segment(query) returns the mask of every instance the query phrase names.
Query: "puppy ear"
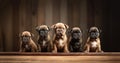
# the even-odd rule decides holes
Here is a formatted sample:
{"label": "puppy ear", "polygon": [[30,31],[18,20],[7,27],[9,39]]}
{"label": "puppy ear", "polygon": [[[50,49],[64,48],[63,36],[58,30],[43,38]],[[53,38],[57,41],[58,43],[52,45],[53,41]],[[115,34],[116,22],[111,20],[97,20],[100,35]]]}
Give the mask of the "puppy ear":
{"label": "puppy ear", "polygon": [[39,30],[39,26],[37,26],[36,29],[37,33]]}
{"label": "puppy ear", "polygon": [[85,30],[87,31],[88,34],[90,31],[90,29]]}
{"label": "puppy ear", "polygon": [[48,31],[50,31],[50,27],[48,25],[47,28],[48,26]]}
{"label": "puppy ear", "polygon": [[19,33],[19,37],[23,36],[22,35],[22,33]]}
{"label": "puppy ear", "polygon": [[71,33],[72,31],[72,29],[68,29],[68,33]]}
{"label": "puppy ear", "polygon": [[35,34],[31,33],[31,37],[34,37],[34,35]]}
{"label": "puppy ear", "polygon": [[100,28],[99,30],[100,34],[102,31]]}
{"label": "puppy ear", "polygon": [[67,30],[69,27],[69,26],[65,24],[64,25],[66,28]]}
{"label": "puppy ear", "polygon": [[50,27],[53,29],[54,29],[56,25],[55,24]]}

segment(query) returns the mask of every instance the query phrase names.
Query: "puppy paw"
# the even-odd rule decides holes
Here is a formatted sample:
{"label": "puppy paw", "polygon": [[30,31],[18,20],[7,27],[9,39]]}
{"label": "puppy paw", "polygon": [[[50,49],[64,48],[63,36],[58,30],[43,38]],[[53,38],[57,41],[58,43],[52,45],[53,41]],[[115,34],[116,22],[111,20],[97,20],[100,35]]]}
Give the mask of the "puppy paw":
{"label": "puppy paw", "polygon": [[63,51],[66,53],[71,53],[68,51]]}
{"label": "puppy paw", "polygon": [[90,53],[88,51],[84,51],[84,53]]}
{"label": "puppy paw", "polygon": [[104,53],[104,51],[99,51],[100,53]]}
{"label": "puppy paw", "polygon": [[57,51],[53,50],[52,53],[57,53]]}

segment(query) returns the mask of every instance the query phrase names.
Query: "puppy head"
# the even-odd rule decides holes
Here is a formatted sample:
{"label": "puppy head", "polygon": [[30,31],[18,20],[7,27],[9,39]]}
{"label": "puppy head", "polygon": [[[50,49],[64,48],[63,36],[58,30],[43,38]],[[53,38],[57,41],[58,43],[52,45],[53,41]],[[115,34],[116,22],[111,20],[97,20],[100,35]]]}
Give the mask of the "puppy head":
{"label": "puppy head", "polygon": [[100,32],[97,27],[91,27],[89,30],[89,34],[90,38],[91,38],[95,39],[99,37],[100,33]]}
{"label": "puppy head", "polygon": [[65,35],[66,34],[66,30],[70,27],[69,26],[63,23],[57,23],[53,25],[52,24],[51,28],[54,29],[54,30],[56,34],[56,35],[61,36]]}
{"label": "puppy head", "polygon": [[22,41],[22,42],[27,43],[28,43],[33,35],[33,33],[32,35],[29,31],[25,31],[23,32],[22,32],[20,36]]}
{"label": "puppy head", "polygon": [[71,33],[71,37],[74,39],[80,39],[81,36],[82,38],[82,33],[80,28],[78,27],[74,27],[73,29],[72,27]]}
{"label": "puppy head", "polygon": [[44,37],[48,36],[48,34],[50,30],[50,28],[49,27],[45,25],[41,25],[41,26],[36,27],[36,30],[39,34],[39,36]]}

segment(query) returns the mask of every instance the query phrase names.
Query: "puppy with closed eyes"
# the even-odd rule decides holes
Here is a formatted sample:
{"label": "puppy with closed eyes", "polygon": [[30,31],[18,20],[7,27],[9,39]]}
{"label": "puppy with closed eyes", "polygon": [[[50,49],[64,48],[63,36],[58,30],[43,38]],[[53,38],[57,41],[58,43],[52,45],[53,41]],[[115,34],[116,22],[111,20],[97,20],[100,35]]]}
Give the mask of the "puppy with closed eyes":
{"label": "puppy with closed eyes", "polygon": [[69,52],[68,47],[68,41],[67,43],[68,39],[66,35],[66,32],[69,27],[69,26],[63,23],[57,23],[53,25],[50,27],[54,30],[53,43],[53,52],[52,50],[53,53],[62,52],[68,53]]}
{"label": "puppy with closed eyes", "polygon": [[28,31],[24,31],[24,33],[23,31],[21,35],[20,33],[20,40],[21,38],[20,43],[20,52],[37,52],[37,46],[34,42],[31,37],[34,35],[32,34]]}
{"label": "puppy with closed eyes", "polygon": [[69,51],[72,52],[82,52],[82,33],[80,28],[79,27],[75,27],[71,29],[73,30],[70,31],[71,37],[70,35],[69,46]]}
{"label": "puppy with closed eyes", "polygon": [[42,25],[37,27],[36,26],[36,31],[37,31],[39,35],[38,42],[38,47],[39,51],[44,52],[51,52],[51,46],[52,48],[51,43],[51,42],[49,33],[50,29],[47,25]]}
{"label": "puppy with closed eyes", "polygon": [[101,49],[101,44],[100,39],[99,35],[100,37],[100,30],[96,27],[92,27],[89,29],[89,33],[87,41],[84,48],[86,50],[83,52],[103,52]]}

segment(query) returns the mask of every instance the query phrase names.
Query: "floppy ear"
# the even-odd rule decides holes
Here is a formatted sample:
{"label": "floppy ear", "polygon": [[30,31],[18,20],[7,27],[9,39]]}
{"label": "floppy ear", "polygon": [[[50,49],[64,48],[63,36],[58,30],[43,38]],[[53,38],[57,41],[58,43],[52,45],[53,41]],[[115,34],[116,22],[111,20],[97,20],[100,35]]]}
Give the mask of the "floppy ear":
{"label": "floppy ear", "polygon": [[67,30],[69,27],[69,26],[65,24],[64,25],[66,28]]}
{"label": "floppy ear", "polygon": [[37,26],[36,29],[37,33],[39,30],[39,26]]}
{"label": "floppy ear", "polygon": [[103,32],[101,31],[103,30],[99,29],[99,33]]}
{"label": "floppy ear", "polygon": [[31,33],[31,37],[34,37],[34,35],[35,34]]}
{"label": "floppy ear", "polygon": [[68,33],[72,33],[72,29],[68,29]]}
{"label": "floppy ear", "polygon": [[57,25],[55,24],[51,26],[52,29],[57,28],[55,26]]}
{"label": "floppy ear", "polygon": [[19,33],[19,37],[21,38],[22,34],[23,33]]}
{"label": "floppy ear", "polygon": [[48,31],[50,31],[50,27],[48,25],[47,28],[48,26]]}
{"label": "floppy ear", "polygon": [[88,34],[90,31],[90,29],[85,30],[87,31]]}

